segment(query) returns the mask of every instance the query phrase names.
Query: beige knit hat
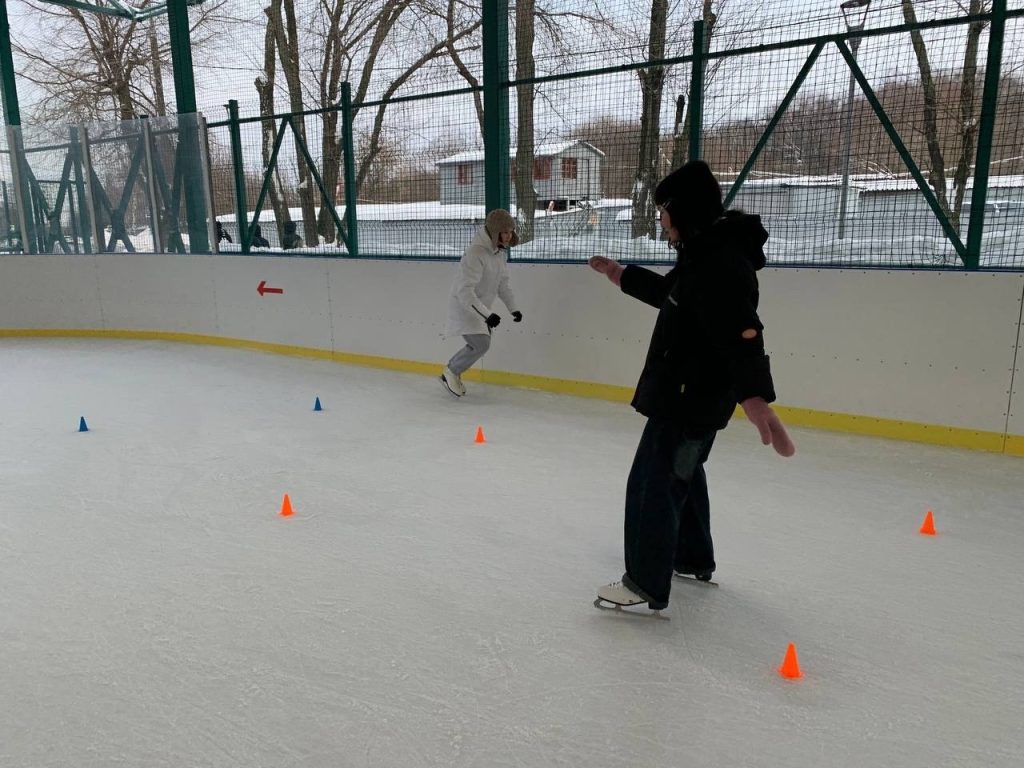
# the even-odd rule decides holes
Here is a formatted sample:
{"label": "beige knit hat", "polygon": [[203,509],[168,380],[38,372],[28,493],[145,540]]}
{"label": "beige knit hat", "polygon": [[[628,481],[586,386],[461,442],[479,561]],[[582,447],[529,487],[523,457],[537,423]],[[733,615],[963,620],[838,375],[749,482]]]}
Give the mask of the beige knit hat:
{"label": "beige knit hat", "polygon": [[513,234],[508,247],[514,247],[520,242],[516,230],[516,222],[513,216],[505,209],[494,209],[489,212],[485,221],[485,226],[492,243],[495,248],[499,247],[499,234],[504,231],[511,231]]}

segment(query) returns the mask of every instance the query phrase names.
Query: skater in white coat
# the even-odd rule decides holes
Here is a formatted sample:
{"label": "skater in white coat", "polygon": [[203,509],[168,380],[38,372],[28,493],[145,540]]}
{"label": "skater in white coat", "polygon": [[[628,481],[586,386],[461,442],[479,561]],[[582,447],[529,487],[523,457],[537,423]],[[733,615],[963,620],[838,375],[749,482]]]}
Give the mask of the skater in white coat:
{"label": "skater in white coat", "polygon": [[487,353],[490,347],[493,329],[500,323],[500,317],[493,310],[494,301],[499,297],[510,312],[514,322],[522,322],[522,312],[518,309],[511,289],[506,249],[518,243],[514,217],[505,209],[494,209],[487,215],[484,226],[480,228],[464,253],[450,294],[447,330],[449,334],[462,336],[466,345],[454,355],[443,369],[440,379],[447,390],[456,397],[465,396],[466,390],[460,376]]}

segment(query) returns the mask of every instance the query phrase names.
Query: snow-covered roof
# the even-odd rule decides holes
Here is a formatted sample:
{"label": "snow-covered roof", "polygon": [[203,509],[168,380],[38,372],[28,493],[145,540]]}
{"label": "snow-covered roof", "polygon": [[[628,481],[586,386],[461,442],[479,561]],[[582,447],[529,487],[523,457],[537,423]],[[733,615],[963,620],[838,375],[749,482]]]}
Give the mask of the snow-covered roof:
{"label": "snow-covered roof", "polygon": [[[781,176],[768,178],[746,179],[740,191],[747,190],[792,187],[826,187],[839,186],[843,183],[841,175],[821,175],[817,176]],[[849,178],[850,187],[866,193],[914,192],[919,190],[917,182],[909,176],[894,177],[872,174],[851,174]],[[1024,176],[1019,175],[991,176],[988,182],[988,189],[1024,188]],[[732,183],[732,179],[723,179],[723,187],[728,188]],[[967,179],[967,189],[973,189],[973,179]],[[947,181],[952,192],[952,179]]]}
{"label": "snow-covered roof", "polygon": [[[575,140],[560,142],[546,143],[535,146],[534,151],[534,157],[551,157],[559,155],[571,148],[580,145],[603,157],[605,153],[587,142]],[[480,150],[475,150],[458,153],[438,161],[436,165],[443,165],[459,163],[480,162],[484,161],[484,152]],[[510,147],[509,152],[510,159],[517,155],[517,147]]]}

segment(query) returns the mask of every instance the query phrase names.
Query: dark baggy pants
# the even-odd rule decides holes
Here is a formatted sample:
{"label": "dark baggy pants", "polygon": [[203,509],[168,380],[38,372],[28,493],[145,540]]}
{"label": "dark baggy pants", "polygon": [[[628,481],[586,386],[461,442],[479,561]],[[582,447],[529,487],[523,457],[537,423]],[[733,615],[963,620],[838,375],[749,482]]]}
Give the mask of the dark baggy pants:
{"label": "dark baggy pants", "polygon": [[683,572],[714,571],[715,565],[710,525],[710,508],[704,464],[707,460],[716,435],[715,431],[694,433],[671,421],[653,418],[648,421],[641,438],[627,483],[624,532],[626,577],[653,601],[668,603],[673,569]]}

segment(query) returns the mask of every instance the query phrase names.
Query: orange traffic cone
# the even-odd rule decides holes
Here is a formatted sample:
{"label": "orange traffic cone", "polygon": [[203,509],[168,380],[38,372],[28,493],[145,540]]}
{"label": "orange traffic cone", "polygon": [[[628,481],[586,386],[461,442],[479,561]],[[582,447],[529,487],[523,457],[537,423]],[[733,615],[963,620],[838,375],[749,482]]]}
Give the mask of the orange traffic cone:
{"label": "orange traffic cone", "polygon": [[293,511],[289,496],[288,494],[284,494],[282,506],[278,516],[285,517],[289,517],[293,515]]}
{"label": "orange traffic cone", "polygon": [[933,512],[928,509],[921,527],[918,532],[923,535],[929,535],[933,536],[936,535],[936,530],[934,524]]}
{"label": "orange traffic cone", "polygon": [[782,664],[778,671],[783,678],[790,679],[798,679],[802,677],[802,673],[799,666],[795,644],[789,643],[788,647]]}
{"label": "orange traffic cone", "polygon": [[486,441],[482,427],[478,426],[475,438],[475,443],[480,444],[485,443]]}

